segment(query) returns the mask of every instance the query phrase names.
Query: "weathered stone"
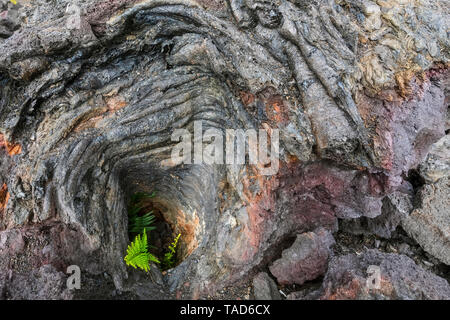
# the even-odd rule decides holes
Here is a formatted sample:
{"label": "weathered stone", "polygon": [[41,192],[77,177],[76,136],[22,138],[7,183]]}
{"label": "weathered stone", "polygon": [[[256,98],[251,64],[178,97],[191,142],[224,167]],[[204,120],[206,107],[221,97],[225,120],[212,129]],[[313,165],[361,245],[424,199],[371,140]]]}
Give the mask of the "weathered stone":
{"label": "weathered stone", "polygon": [[446,177],[450,175],[450,135],[445,135],[443,138],[433,145],[426,159],[421,163],[420,168],[420,173],[427,183],[431,184],[436,182],[440,179]]}
{"label": "weathered stone", "polygon": [[383,202],[382,215],[376,218],[372,219],[368,219],[368,228],[372,233],[385,238],[390,238],[393,231],[400,225],[402,220],[409,215],[413,208],[412,199],[412,194],[406,190],[406,192],[402,192],[398,191],[386,196]]}
{"label": "weathered stone", "polygon": [[436,184],[426,185],[419,191],[418,197],[419,204],[413,212],[402,221],[402,225],[406,232],[413,238],[429,253],[444,263],[450,266],[450,175],[445,178],[440,179]]}
{"label": "weathered stone", "polygon": [[[358,256],[352,254],[333,258],[330,262],[327,274],[324,279],[320,299],[347,300],[361,300],[372,299],[377,300],[394,299],[408,300],[423,299],[428,300],[450,299],[450,286],[447,281],[416,265],[413,260],[403,255],[382,253],[376,250],[369,250]],[[374,270],[378,267],[381,275],[379,286],[377,281],[370,282],[377,273],[369,269],[370,266]]]}
{"label": "weathered stone", "polygon": [[25,243],[22,234],[17,230],[7,230],[9,231],[1,232],[0,235],[0,254],[5,254],[8,250],[8,254],[16,254],[22,252],[25,246]]}
{"label": "weathered stone", "polygon": [[66,282],[67,276],[61,272],[58,272],[52,265],[45,265],[40,268],[32,271],[30,274],[14,276],[6,286],[6,298],[32,300],[49,299],[47,300],[62,299],[72,299],[73,295],[67,287]]}
{"label": "weathered stone", "polygon": [[398,226],[400,226],[402,222],[410,213],[413,209],[413,203],[412,187],[409,183],[405,183],[401,191],[397,191],[390,194],[384,198],[380,216],[373,218],[362,217],[358,219],[344,220],[341,221],[341,228],[349,233],[358,234],[374,234],[380,237],[389,239]]}
{"label": "weathered stone", "polygon": [[279,292],[276,284],[274,280],[265,272],[261,272],[254,277],[253,282],[253,290],[254,296],[256,300],[281,300],[281,296]]}
{"label": "weathered stone", "polygon": [[15,30],[16,30],[20,27],[20,23],[18,11],[20,4],[13,5],[11,1],[5,0],[0,0],[0,38],[7,38],[13,34]]}
{"label": "weathered stone", "polygon": [[[445,135],[445,116],[446,112],[445,95],[441,87],[435,85],[439,78],[444,79],[449,76],[440,74],[441,69],[437,68],[436,71],[431,71],[429,76],[424,79],[410,75],[409,81],[405,80],[411,91],[417,93],[413,98],[405,100],[398,92],[388,90],[383,93],[385,101],[361,95],[357,101],[358,108],[365,122],[369,127],[373,127],[376,134],[373,139],[375,152],[380,162],[380,166],[389,172],[391,185],[398,187],[402,182],[401,175],[408,175],[409,170],[415,168],[424,160],[433,144]],[[440,76],[435,76],[433,72]]]}
{"label": "weathered stone", "polygon": [[304,282],[315,279],[325,273],[330,253],[330,247],[334,244],[334,240],[330,232],[321,229],[315,232],[311,232],[298,235],[293,245],[282,252],[282,257],[274,262],[269,268],[271,272],[277,279],[278,283],[283,285],[292,284],[297,284],[302,285]]}

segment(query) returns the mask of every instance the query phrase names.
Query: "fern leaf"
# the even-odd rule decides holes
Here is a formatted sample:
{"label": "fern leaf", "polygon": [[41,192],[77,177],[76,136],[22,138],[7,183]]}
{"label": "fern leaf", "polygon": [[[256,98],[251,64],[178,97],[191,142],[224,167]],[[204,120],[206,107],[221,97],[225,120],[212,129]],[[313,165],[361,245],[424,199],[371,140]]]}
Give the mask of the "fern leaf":
{"label": "fern leaf", "polygon": [[128,246],[127,253],[126,257],[124,259],[127,265],[133,267],[137,269],[139,268],[147,272],[151,269],[149,263],[151,261],[159,263],[158,259],[148,252],[148,246],[147,235],[145,231],[142,236],[142,238],[140,234],[136,236],[135,240]]}
{"label": "fern leaf", "polygon": [[156,218],[152,215],[152,212],[149,212],[144,215],[140,217],[134,217],[136,218],[130,220],[129,223],[129,232],[132,233],[141,234],[139,233],[150,231],[155,229],[155,227],[151,226],[155,221]]}
{"label": "fern leaf", "polygon": [[155,218],[152,214],[152,212],[149,212],[142,216],[138,216],[139,212],[146,206],[141,202],[145,199],[154,197],[157,194],[154,191],[150,196],[149,194],[140,192],[141,193],[136,193],[131,196],[130,203],[128,209],[129,233],[136,234],[140,234],[143,232],[154,230],[156,228],[151,226],[155,221]]}
{"label": "fern leaf", "polygon": [[169,246],[169,252],[167,252],[164,256],[163,261],[163,265],[168,269],[172,268],[175,264],[175,260],[174,257],[176,253],[176,250],[178,242],[181,236],[181,234],[178,234],[178,235],[174,240]]}

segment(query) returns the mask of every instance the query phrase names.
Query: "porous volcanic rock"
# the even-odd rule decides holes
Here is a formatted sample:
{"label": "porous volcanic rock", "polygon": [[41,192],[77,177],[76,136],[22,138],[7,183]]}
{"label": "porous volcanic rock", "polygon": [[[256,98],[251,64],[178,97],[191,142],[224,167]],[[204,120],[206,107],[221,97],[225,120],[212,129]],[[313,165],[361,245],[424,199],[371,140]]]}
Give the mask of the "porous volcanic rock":
{"label": "porous volcanic rock", "polygon": [[447,177],[450,175],[450,135],[447,134],[441,139],[433,145],[428,155],[424,161],[420,165],[420,174],[428,184],[432,184],[438,181],[439,179]]}
{"label": "porous volcanic rock", "polygon": [[274,280],[265,272],[261,272],[256,275],[253,280],[253,292],[256,300],[281,300],[281,296],[279,292],[276,284]]}
{"label": "porous volcanic rock", "polygon": [[439,180],[436,184],[426,185],[419,191],[418,199],[419,203],[417,208],[406,218],[402,221],[402,225],[406,232],[420,244],[425,250],[445,264],[450,265],[450,175]]}
{"label": "porous volcanic rock", "polygon": [[330,247],[334,244],[334,240],[330,232],[323,229],[317,231],[305,233],[298,235],[292,246],[282,252],[282,257],[274,262],[269,268],[272,274],[277,278],[277,282],[282,285],[293,284],[302,285],[305,281],[313,280],[325,273],[328,263],[328,259],[331,252]]}
{"label": "porous volcanic rock", "polygon": [[[403,255],[382,253],[377,250],[368,250],[359,256],[352,254],[336,257],[331,260],[327,273],[324,279],[321,291],[320,299],[328,299],[351,300],[355,299],[394,300],[398,299],[405,300],[428,300],[450,299],[450,286],[447,281],[416,265],[413,260]],[[368,272],[370,266],[380,268],[381,279],[379,288],[368,286],[368,280],[373,273]]]}
{"label": "porous volcanic rock", "polygon": [[414,239],[429,253],[444,263],[450,266],[450,158],[450,144],[449,135],[446,135],[432,146],[429,154],[419,167],[419,172],[425,183],[417,192],[415,210],[409,215],[405,216],[402,221],[402,225],[405,230]]}

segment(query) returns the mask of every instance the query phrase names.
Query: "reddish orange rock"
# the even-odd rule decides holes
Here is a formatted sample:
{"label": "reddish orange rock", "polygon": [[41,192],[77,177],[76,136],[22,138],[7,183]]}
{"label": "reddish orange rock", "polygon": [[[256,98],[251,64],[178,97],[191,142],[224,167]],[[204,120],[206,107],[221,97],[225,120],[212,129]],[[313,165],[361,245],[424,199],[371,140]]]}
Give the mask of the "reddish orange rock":
{"label": "reddish orange rock", "polygon": [[22,149],[21,145],[17,143],[11,143],[6,140],[3,135],[0,134],[0,149],[5,149],[11,157],[12,156],[17,155],[21,153]]}
{"label": "reddish orange rock", "polygon": [[0,190],[0,210],[4,210],[6,207],[10,196],[8,191],[8,187],[7,186],[5,182]]}

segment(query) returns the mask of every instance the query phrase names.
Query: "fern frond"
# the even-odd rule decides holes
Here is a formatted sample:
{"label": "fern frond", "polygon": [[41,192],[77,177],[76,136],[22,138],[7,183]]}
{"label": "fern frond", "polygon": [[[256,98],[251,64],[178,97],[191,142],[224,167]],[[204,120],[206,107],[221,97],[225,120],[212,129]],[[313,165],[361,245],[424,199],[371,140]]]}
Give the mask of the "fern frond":
{"label": "fern frond", "polygon": [[127,265],[135,268],[139,268],[147,272],[151,269],[149,263],[151,261],[158,263],[160,263],[158,259],[148,252],[148,246],[147,235],[145,231],[142,236],[142,238],[140,234],[136,236],[135,240],[128,246],[127,253],[126,257],[124,259]]}
{"label": "fern frond", "polygon": [[139,212],[146,206],[141,202],[145,199],[151,198],[155,196],[157,192],[154,192],[150,195],[146,193],[140,192],[132,195],[130,201],[128,208],[129,233],[134,234],[140,234],[143,232],[154,230],[156,228],[151,226],[155,221],[155,218],[152,214],[152,212],[148,212],[142,216],[138,216]]}
{"label": "fern frond", "polygon": [[136,218],[138,213],[142,210],[142,207],[138,206],[133,206],[128,209],[128,216],[130,220],[134,219]]}
{"label": "fern frond", "polygon": [[163,259],[163,263],[165,267],[165,268],[169,269],[173,267],[175,264],[174,257],[175,257],[177,245],[179,240],[181,236],[181,234],[178,234],[178,235],[171,244],[170,246],[169,244],[169,252],[166,253]]}
{"label": "fern frond", "polygon": [[177,236],[169,247],[170,251],[171,250],[174,254],[176,249],[180,236],[181,238],[181,234],[177,234],[179,235]]}
{"label": "fern frond", "polygon": [[129,223],[129,232],[138,234],[156,229],[155,227],[151,226],[155,221],[156,217],[152,215],[152,212],[149,212],[144,215],[140,217],[137,216],[130,220]]}
{"label": "fern frond", "polygon": [[131,205],[135,205],[140,203],[142,200],[151,198],[155,197],[156,193],[156,192],[151,193],[153,194],[148,194],[144,192],[137,192],[132,195],[130,201]]}

